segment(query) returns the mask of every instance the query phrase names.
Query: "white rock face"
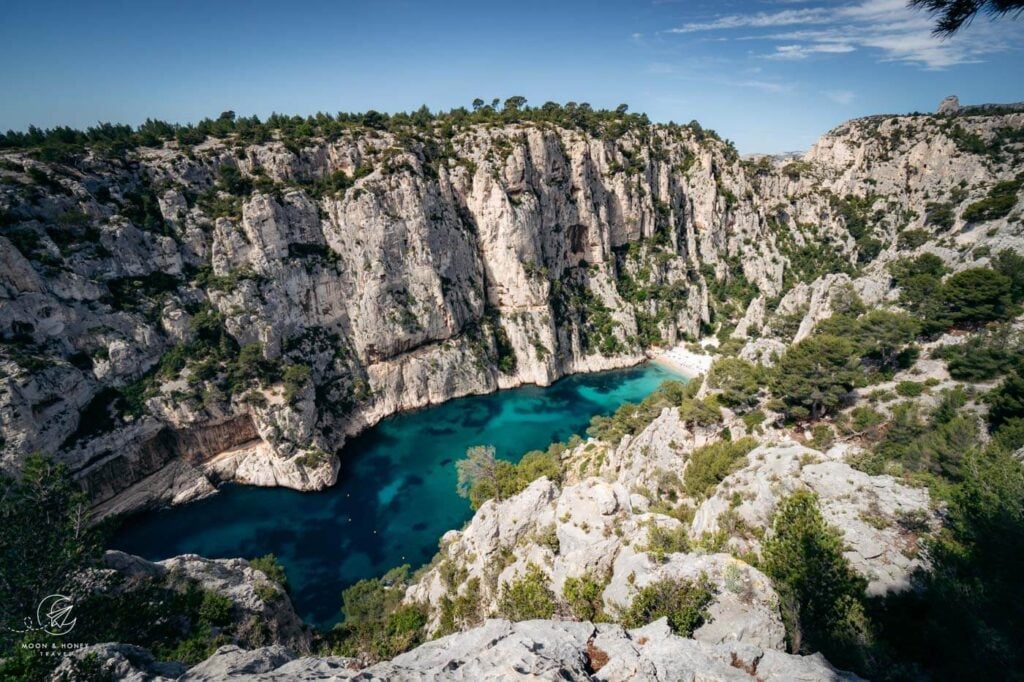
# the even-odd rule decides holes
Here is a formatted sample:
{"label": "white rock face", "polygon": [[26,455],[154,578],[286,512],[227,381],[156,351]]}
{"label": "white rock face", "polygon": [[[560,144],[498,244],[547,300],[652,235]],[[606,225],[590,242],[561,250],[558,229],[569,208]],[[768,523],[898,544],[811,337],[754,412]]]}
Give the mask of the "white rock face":
{"label": "white rock face", "polygon": [[322,463],[309,466],[303,464],[305,453],[299,453],[289,459],[283,459],[275,454],[267,441],[260,440],[241,445],[219,454],[213,459],[203,464],[204,473],[221,480],[232,480],[239,483],[268,487],[286,487],[298,490],[319,490],[336,483],[339,463],[336,457],[322,456]]}
{"label": "white rock face", "polygon": [[[445,576],[450,574],[443,563],[429,570],[406,594],[406,601],[430,604],[435,624],[439,614],[437,610],[444,596],[466,590],[469,580],[478,579],[481,614],[494,613],[502,585],[515,581],[531,563],[541,568],[550,581],[550,590],[560,596],[567,578],[588,575],[608,581],[603,593],[604,606],[610,613],[629,606],[639,589],[656,580],[684,578],[695,582],[705,575],[716,587],[717,593],[709,612],[709,623],[694,633],[694,638],[709,642],[740,641],[766,648],[783,648],[785,635],[778,609],[778,597],[767,578],[757,570],[726,555],[672,554],[663,561],[652,559],[645,551],[648,523],[676,529],[682,524],[669,517],[634,510],[628,491],[621,483],[609,483],[593,477],[559,491],[548,479],[539,479],[518,495],[504,502],[487,501],[463,531],[450,531],[442,540],[442,560],[462,571],[466,579],[458,585],[447,585]],[[554,536],[555,544],[545,538]]]}
{"label": "white rock face", "polygon": [[75,662],[83,660],[87,656],[94,656],[101,663],[102,669],[109,679],[124,680],[131,682],[172,682],[185,673],[185,666],[175,663],[158,663],[151,652],[144,648],[132,645],[116,643],[106,643],[85,647],[76,651],[65,658],[49,678],[53,682],[61,682],[67,679],[73,679]]}
{"label": "white rock face", "polygon": [[[889,476],[871,476],[819,452],[800,446],[766,446],[757,447],[746,456],[747,464],[723,480],[716,493],[699,506],[690,530],[696,536],[718,530],[718,518],[724,511],[731,510],[752,527],[767,528],[778,502],[796,489],[807,488],[817,494],[824,520],[840,529],[847,544],[846,557],[850,560],[852,567],[869,580],[868,593],[876,596],[910,588],[909,574],[924,564],[917,545],[917,536],[900,524],[916,514],[934,527],[938,524],[926,488],[912,488]],[[756,548],[756,540],[748,540],[746,548]],[[734,507],[733,499],[738,496],[740,503]]]}
{"label": "white rock face", "polygon": [[[769,330],[778,314],[800,314],[799,339],[832,310],[836,287],[850,285],[870,306],[888,287],[884,263],[899,256],[898,230],[922,229],[934,239],[927,246],[956,268],[966,267],[976,246],[1024,249],[1014,216],[988,222],[982,231],[962,223],[962,208],[1020,169],[957,149],[939,116],[855,120],[823,136],[801,162],[749,172],[723,143],[688,129],[657,126],[610,141],[555,127],[522,124],[461,129],[451,141],[451,158],[433,159],[420,143],[406,143],[390,133],[347,135],[295,151],[276,140],[239,149],[213,138],[185,153],[174,146],[138,150],[128,167],[88,153],[70,173],[10,151],[0,172],[0,207],[14,237],[0,236],[0,338],[18,340],[19,351],[0,354],[1,467],[15,470],[26,453],[43,450],[66,460],[101,510],[126,511],[205,495],[222,478],[309,490],[331,485],[339,465],[334,456],[346,437],[397,411],[529,382],[547,384],[568,373],[626,366],[644,359],[640,327],[652,323],[666,346],[697,337],[711,318],[711,288],[743,279],[758,290],[735,332],[738,338]],[[154,369],[175,345],[194,341],[193,316],[206,306],[238,345],[259,343],[266,362],[309,366],[310,379],[285,401],[283,385],[265,386],[254,399],[225,393],[205,380],[189,383],[194,368],[162,372],[146,394],[143,419],[128,416],[115,395]],[[833,273],[787,290],[804,249],[825,243],[841,262],[854,263],[858,250],[835,199],[870,195],[881,220],[873,232],[884,248],[862,278]],[[243,197],[218,196],[239,209],[214,213],[195,197],[214,187],[223,167],[234,167],[263,188]],[[939,249],[940,230],[924,221],[929,201],[966,191],[955,210],[950,242]],[[1024,125],[1024,114],[957,118],[957,124],[989,141],[999,128]],[[122,207],[131,192],[151,196],[164,225],[133,224]],[[360,175],[345,193],[314,196],[312,185],[338,171],[353,176]],[[770,363],[769,340],[755,339],[743,352]],[[296,466],[296,455],[316,448],[328,457],[301,459],[312,466]],[[611,321],[599,332],[591,322],[598,309]],[[28,169],[48,174],[53,183],[40,185]],[[66,217],[86,215],[84,226]]]}
{"label": "white rock face", "polygon": [[955,95],[951,95],[946,97],[941,101],[936,110],[939,115],[946,115],[955,114],[960,111],[960,105],[959,98]]}
{"label": "white rock face", "polygon": [[[105,669],[116,673],[119,679],[190,682],[211,682],[228,679],[249,682],[301,682],[324,679],[405,682],[428,680],[472,681],[521,679],[620,682],[667,682],[671,680],[700,680],[704,682],[789,682],[796,679],[811,682],[856,681],[858,676],[833,669],[821,655],[798,656],[736,643],[713,645],[672,635],[664,619],[639,629],[627,631],[615,625],[536,620],[513,623],[503,620],[490,620],[478,628],[432,641],[388,661],[363,669],[349,658],[299,658],[280,645],[246,652],[234,646],[221,647],[212,657],[180,675],[173,668],[155,666],[147,651],[123,645],[96,645],[73,653],[74,659],[95,653]],[[71,669],[69,660],[62,667]]]}
{"label": "white rock face", "polygon": [[745,563],[726,554],[670,554],[662,561],[655,560],[647,553],[625,548],[616,559],[611,581],[603,593],[606,603],[628,605],[640,590],[652,583],[663,580],[698,582],[703,575],[719,588],[716,598],[708,610],[707,622],[694,631],[692,639],[712,644],[742,642],[766,649],[785,650],[785,629],[779,616],[778,597],[768,578],[764,574]]}
{"label": "white rock face", "polygon": [[752,300],[740,321],[731,335],[734,338],[746,339],[750,336],[751,332],[759,332],[764,325],[766,314],[766,300],[764,295],[760,295]]}
{"label": "white rock face", "polygon": [[773,366],[777,360],[783,355],[787,347],[785,343],[776,339],[764,338],[759,338],[747,342],[739,353],[739,357],[745,360],[769,367]]}

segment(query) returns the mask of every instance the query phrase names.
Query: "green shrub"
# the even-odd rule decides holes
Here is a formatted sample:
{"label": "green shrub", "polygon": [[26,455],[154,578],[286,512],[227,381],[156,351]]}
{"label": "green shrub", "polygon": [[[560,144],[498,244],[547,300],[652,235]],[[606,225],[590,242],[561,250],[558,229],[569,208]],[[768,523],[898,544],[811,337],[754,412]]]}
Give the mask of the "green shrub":
{"label": "green shrub", "polygon": [[765,413],[761,410],[754,410],[742,416],[742,419],[748,431],[752,432],[757,427],[765,421],[766,417]]}
{"label": "green shrub", "polygon": [[221,626],[229,623],[232,619],[232,614],[234,607],[232,600],[225,596],[215,592],[207,590],[203,592],[202,600],[199,610],[200,623],[210,626]]}
{"label": "green shrub", "polygon": [[269,579],[278,583],[283,587],[287,588],[288,584],[287,576],[284,568],[275,555],[271,553],[258,558],[252,559],[248,562],[250,567],[256,570],[263,572]]}
{"label": "green shrub", "polygon": [[621,615],[620,620],[625,628],[637,628],[664,617],[673,632],[682,637],[689,637],[707,618],[707,609],[714,600],[715,593],[712,585],[706,576],[702,576],[696,581],[666,579],[652,583],[640,589],[629,606]]}
{"label": "green shrub", "polygon": [[602,594],[604,589],[604,584],[596,579],[592,573],[587,573],[581,576],[568,578],[564,581],[562,596],[574,620],[596,622],[604,619]]}
{"label": "green shrub", "polygon": [[855,434],[864,434],[884,423],[885,419],[884,415],[866,406],[858,406],[851,411],[851,417],[850,426]]}
{"label": "green shrub", "polygon": [[930,236],[927,231],[919,229],[909,229],[900,233],[898,240],[898,248],[909,250],[915,249],[925,244],[929,240]]}
{"label": "green shrub", "polygon": [[821,515],[816,495],[807,491],[797,491],[781,502],[773,518],[771,535],[763,542],[761,569],[772,578],[781,600],[781,607],[791,649],[795,654],[822,651],[829,660],[845,666],[858,660],[858,653],[870,640],[869,624],[865,615],[863,602],[867,581],[853,570],[844,555],[844,543],[840,532],[826,523]]}
{"label": "green shrub", "polygon": [[685,398],[678,409],[679,419],[689,427],[706,427],[722,422],[721,408],[717,405],[717,396],[708,396],[702,399],[692,398]]}
{"label": "green shrub", "polygon": [[254,589],[257,597],[265,603],[270,604],[279,599],[281,595],[280,591],[269,583],[258,583]]}
{"label": "green shrub", "polygon": [[691,454],[684,475],[684,486],[686,493],[693,497],[702,497],[708,495],[733,470],[743,457],[757,446],[757,441],[749,436],[734,442],[720,441],[695,449]]}
{"label": "green shrub", "polygon": [[902,397],[915,397],[919,396],[923,393],[925,388],[922,383],[913,381],[900,381],[895,387],[895,392]]}
{"label": "green shrub", "polygon": [[176,661],[188,666],[193,666],[212,656],[218,646],[229,643],[230,639],[219,637],[215,639],[208,627],[199,629],[190,636],[181,640],[173,647],[162,651],[160,657],[164,660]]}
{"label": "green shrub", "polygon": [[240,170],[234,165],[222,165],[218,172],[218,183],[221,189],[230,194],[240,196],[246,196],[250,194],[253,188],[251,180],[245,176],[241,174]]}
{"label": "green shrub", "polygon": [[879,614],[886,619],[885,643],[896,646],[893,656],[896,660],[916,660],[930,678],[952,680],[1014,678],[1024,665],[1020,643],[1024,637],[1024,602],[1020,598],[1020,567],[1024,561],[1024,467],[1009,453],[995,447],[965,453],[966,461],[961,470],[964,477],[949,497],[946,528],[927,543],[931,568],[919,576],[912,591],[886,604]]}
{"label": "green shrub", "polygon": [[887,463],[896,463],[906,472],[926,472],[953,477],[958,476],[964,455],[979,443],[978,421],[972,414],[966,414],[949,417],[947,410],[935,410],[927,423],[923,420],[917,403],[901,403],[894,408],[883,437],[874,449],[874,457],[862,463],[862,468],[871,473],[877,474],[885,471]]}
{"label": "green shrub", "polygon": [[330,633],[335,641],[334,649],[343,655],[364,657],[369,660],[380,660],[392,657],[415,646],[422,641],[426,622],[426,609],[420,604],[402,604],[409,581],[408,565],[390,570],[384,577],[361,580],[345,590],[342,595],[344,620]]}
{"label": "green shrub", "polygon": [[1017,363],[1024,362],[1024,335],[1016,331],[1009,323],[991,326],[967,338],[965,342],[960,344],[943,346],[933,351],[933,356],[946,360],[950,374],[954,379],[970,381],[983,381],[992,379],[1006,372]]}
{"label": "green shrub", "polygon": [[955,222],[954,205],[950,202],[928,202],[926,205],[925,222],[945,230],[951,228]]}
{"label": "green shrub", "polygon": [[[21,623],[25,615],[33,614],[42,597],[65,590],[72,573],[98,563],[103,537],[97,528],[82,521],[88,516],[89,501],[73,481],[66,467],[41,454],[31,454],[23,461],[20,480],[0,471],[0,573],[4,587],[0,591],[0,621],[13,624]],[[13,634],[7,630],[0,632],[0,659],[12,641]]]}
{"label": "green shrub", "polygon": [[315,445],[304,450],[301,454],[296,457],[295,462],[299,467],[310,469],[318,468],[326,464],[330,459],[329,455]]}
{"label": "green shrub", "polygon": [[285,367],[282,377],[284,385],[284,397],[287,402],[292,403],[297,399],[299,394],[307,385],[310,379],[311,371],[308,366],[300,364],[293,364]]}
{"label": "green shrub", "polygon": [[898,286],[903,286],[909,279],[919,276],[927,276],[937,278],[941,278],[947,271],[944,261],[933,253],[923,253],[913,259],[902,258],[889,264],[890,273]]}
{"label": "green shrub", "polygon": [[1024,256],[1010,249],[1004,249],[992,258],[991,265],[998,272],[1011,280],[1011,300],[1016,303],[1024,301]]}
{"label": "green shrub", "polygon": [[826,424],[816,424],[812,429],[812,438],[810,442],[811,447],[818,450],[826,450],[834,443],[835,435],[833,428]]}
{"label": "green shrub", "polygon": [[921,332],[921,324],[908,314],[881,310],[872,310],[857,320],[856,326],[853,332],[856,342],[861,349],[862,357],[875,359],[879,363],[883,370],[892,371],[898,367],[901,354],[905,352],[907,347]]}
{"label": "green shrub", "polygon": [[967,402],[967,397],[966,393],[962,387],[958,386],[944,390],[940,395],[938,403],[934,409],[931,416],[932,421],[937,424],[944,424],[949,422],[957,416],[960,410]]}
{"label": "green shrub", "polygon": [[767,382],[764,369],[760,366],[738,358],[727,357],[719,359],[712,365],[708,377],[709,386],[722,390],[718,397],[724,405],[735,408],[743,408],[756,405],[760,390]]}
{"label": "green shrub", "polygon": [[994,270],[986,268],[972,268],[955,273],[947,279],[942,288],[942,297],[947,317],[951,323],[972,325],[1006,318],[1012,314],[1012,303],[1011,292],[1014,284],[1009,278]]}
{"label": "green shrub", "polygon": [[1000,447],[1010,452],[1015,452],[1024,446],[1024,418],[1020,417],[1012,417],[1001,422],[995,430],[993,435],[995,443]]}
{"label": "green shrub", "polygon": [[989,406],[988,420],[991,428],[995,430],[1007,423],[1012,419],[1024,416],[1024,378],[1018,372],[1012,372],[994,389],[986,395],[985,399]]}
{"label": "green shrub", "polygon": [[[230,598],[202,588],[197,581],[181,576],[132,576],[130,580],[117,573],[92,572],[87,583],[81,580],[82,571],[99,566],[103,547],[101,528],[84,523],[89,504],[64,467],[35,454],[25,460],[20,481],[0,475],[0,568],[4,589],[0,591],[0,617],[12,623],[21,623],[27,614],[32,614],[43,596],[56,593],[72,595],[78,619],[72,635],[76,643],[121,642],[147,648],[160,660],[196,664],[221,645],[232,643],[248,644],[233,618],[235,607]],[[20,634],[4,629],[0,633],[0,679],[50,679],[49,671],[62,659],[38,655],[27,658],[19,654],[23,643],[44,642],[58,644],[61,639],[38,633]]]}
{"label": "green shrub", "polygon": [[515,491],[509,494],[514,494],[524,489],[533,481],[544,476],[557,483],[561,481],[563,473],[560,457],[560,451],[565,447],[556,443],[546,451],[534,450],[526,453],[515,466],[515,475],[516,481],[514,485]]}
{"label": "green shrub", "polygon": [[990,189],[987,197],[966,207],[961,215],[966,222],[980,222],[993,220],[1007,216],[1017,203],[1017,195],[1024,183],[1024,174],[1020,174],[1014,180],[999,182]]}
{"label": "green shrub", "polygon": [[652,422],[665,407],[676,406],[693,397],[701,383],[697,378],[687,383],[676,381],[664,381],[654,392],[638,404],[626,403],[619,407],[613,415],[607,416],[598,415],[593,418],[587,430],[588,435],[614,445],[620,442],[623,436],[636,434]]}
{"label": "green shrub", "polygon": [[824,335],[809,337],[788,348],[776,366],[771,386],[772,394],[784,402],[787,414],[794,419],[816,419],[838,408],[857,382],[859,375],[856,349],[850,341],[837,337]]}
{"label": "green shrub", "polygon": [[489,499],[495,498],[499,501],[507,499],[523,491],[535,480],[544,476],[557,483],[561,481],[563,474],[561,455],[568,446],[555,442],[545,451],[531,451],[525,454],[517,464],[496,459],[494,446],[474,446],[468,449],[466,458],[456,462],[458,484],[457,491],[460,496],[468,498],[474,511]]}
{"label": "green shrub", "polygon": [[480,586],[480,580],[477,576],[466,581],[465,588],[460,592],[450,593],[441,598],[441,610],[438,629],[434,632],[434,636],[442,636],[478,624],[480,620],[481,601],[479,592]]}
{"label": "green shrub", "polygon": [[383,631],[375,647],[377,656],[382,659],[390,658],[413,648],[423,641],[423,633],[428,620],[427,608],[420,604],[402,604],[389,613],[385,619]]}
{"label": "green shrub", "polygon": [[663,561],[668,554],[688,552],[690,547],[688,529],[685,524],[673,527],[662,526],[651,520],[646,525],[647,541],[642,550],[652,555],[658,561]]}
{"label": "green shrub", "polygon": [[539,567],[532,563],[527,566],[525,573],[519,578],[510,583],[503,583],[497,606],[498,613],[503,617],[513,621],[551,618],[555,611],[555,595],[547,585],[547,578]]}
{"label": "green shrub", "polygon": [[905,469],[912,471],[924,471],[955,479],[962,474],[961,468],[965,455],[979,444],[979,422],[975,416],[969,413],[957,416],[943,423],[935,422],[934,415],[930,422],[929,429],[906,447],[901,454],[901,463]]}

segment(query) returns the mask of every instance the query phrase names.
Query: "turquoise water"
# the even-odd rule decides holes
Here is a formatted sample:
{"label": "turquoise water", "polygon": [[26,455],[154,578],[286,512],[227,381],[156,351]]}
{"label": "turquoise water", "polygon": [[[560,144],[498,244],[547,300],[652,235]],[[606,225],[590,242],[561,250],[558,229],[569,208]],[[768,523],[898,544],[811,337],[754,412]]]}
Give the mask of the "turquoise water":
{"label": "turquoise water", "polygon": [[255,557],[274,552],[286,569],[296,610],[309,622],[325,626],[338,620],[342,589],[361,579],[381,575],[389,569],[406,563],[415,568],[429,561],[436,552],[439,539],[448,530],[461,527],[472,515],[467,501],[456,494],[455,463],[471,445],[492,444],[500,457],[515,461],[525,453],[584,432],[593,414],[609,414],[626,401],[636,402],[650,393],[664,380],[681,378],[660,366],[648,363],[639,367],[570,377],[545,388],[531,386],[453,400],[441,405],[394,416],[348,442],[341,454],[343,464],[338,485],[324,492],[302,493],[284,489],[225,485],[217,495],[188,505],[144,514],[129,520],[114,538],[110,546],[154,560],[191,552],[210,557]]}

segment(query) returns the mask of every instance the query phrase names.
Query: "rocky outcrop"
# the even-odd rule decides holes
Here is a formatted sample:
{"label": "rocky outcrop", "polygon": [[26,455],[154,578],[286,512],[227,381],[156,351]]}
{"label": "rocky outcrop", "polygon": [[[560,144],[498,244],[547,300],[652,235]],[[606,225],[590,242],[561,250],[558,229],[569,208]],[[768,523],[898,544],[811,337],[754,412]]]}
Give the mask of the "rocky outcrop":
{"label": "rocky outcrop", "polygon": [[737,643],[713,645],[674,636],[663,619],[637,630],[625,630],[615,625],[536,620],[513,623],[503,620],[491,620],[477,628],[433,641],[387,661],[362,670],[354,660],[342,658],[298,658],[282,646],[245,651],[233,646],[222,647],[210,658],[180,675],[171,667],[156,667],[145,651],[122,645],[98,645],[77,651],[58,672],[72,670],[72,661],[95,653],[105,670],[117,673],[120,679],[143,679],[158,682],[207,682],[228,679],[250,682],[273,682],[319,680],[386,680],[394,682],[418,680],[495,680],[530,679],[623,682],[660,682],[695,679],[711,682],[786,682],[797,679],[812,682],[834,682],[860,680],[856,675],[835,670],[821,655],[799,656]]}
{"label": "rocky outcrop", "polygon": [[[926,488],[913,488],[890,476],[871,476],[846,464],[847,446],[836,445],[826,453],[795,444],[788,433],[765,422],[759,432],[760,445],[747,454],[705,500],[689,498],[682,483],[694,451],[731,433],[738,437],[747,431],[743,421],[725,410],[723,423],[694,429],[682,421],[676,408],[666,408],[644,429],[614,445],[593,439],[570,448],[561,456],[566,478],[561,487],[542,477],[511,499],[485,502],[464,529],[445,534],[437,557],[406,592],[406,601],[428,605],[432,630],[438,626],[448,601],[458,596],[470,598],[475,608],[465,622],[500,613],[501,592],[536,566],[554,597],[561,598],[567,578],[587,577],[600,585],[603,610],[613,616],[626,610],[643,587],[662,580],[709,581],[713,592],[705,623],[692,634],[695,639],[711,643],[738,641],[770,649],[783,649],[785,641],[778,596],[767,577],[737,557],[758,551],[779,502],[797,489],[808,489],[817,494],[825,520],[842,532],[850,565],[867,579],[869,595],[908,590],[912,573],[927,566],[921,551],[921,538],[940,526]],[[683,505],[696,510],[688,527],[667,513]],[[710,546],[731,550],[733,556],[702,548]]]}
{"label": "rocky outcrop", "polygon": [[[768,528],[776,506],[780,500],[798,488],[806,488],[816,493],[825,520],[840,530],[847,545],[846,556],[852,567],[868,579],[868,594],[878,595],[910,589],[910,574],[924,565],[919,544],[920,533],[939,527],[938,519],[931,507],[927,489],[910,487],[887,475],[871,476],[842,462],[843,447],[823,453],[796,444],[758,447],[747,455],[745,465],[722,481],[715,493],[698,507],[690,531],[697,536],[719,530],[718,521],[725,512],[735,515],[751,528]],[[734,548],[744,551],[758,548],[758,541],[752,535],[739,540],[733,537]]]}
{"label": "rocky outcrop", "polygon": [[[746,181],[739,172],[714,180],[730,151],[712,139],[702,141],[685,129],[653,128],[653,138],[628,135],[614,144],[572,131],[520,125],[469,129],[453,139],[453,157],[437,165],[420,144],[410,146],[390,134],[354,136],[295,152],[273,142],[236,151],[213,140],[185,153],[170,147],[141,150],[131,169],[90,155],[73,168],[53,168],[16,154],[0,173],[2,210],[19,242],[5,253],[0,334],[23,339],[27,353],[52,367],[40,373],[23,353],[8,358],[0,400],[4,421],[4,467],[35,449],[60,454],[105,508],[127,511],[140,505],[186,499],[158,492],[168,477],[180,481],[177,488],[204,492],[221,478],[310,489],[331,484],[338,465],[333,455],[347,436],[397,411],[527,382],[546,384],[567,373],[630,365],[645,358],[637,334],[637,314],[659,316],[658,333],[668,342],[697,331],[710,315],[699,263],[720,264],[734,238],[758,228],[752,206],[726,207],[720,194],[743,195]],[[264,386],[263,397],[223,393],[208,367],[166,360],[176,347],[193,342],[206,305],[237,345],[258,344],[265,362],[308,366],[310,383],[284,401],[282,386]],[[152,451],[155,428],[136,429],[118,396],[156,368],[156,381],[145,384],[143,411],[177,436],[244,422],[252,426],[198,457],[164,440],[158,457]],[[619,268],[643,268],[652,285],[679,293],[681,301],[624,299]],[[215,184],[223,167],[272,184],[233,198]],[[345,194],[315,195],[310,187],[337,172],[360,177]],[[40,174],[55,177],[42,204],[26,202],[24,190]],[[152,195],[159,212],[144,226],[124,206]],[[294,456],[312,448],[328,453],[324,464],[313,472],[292,466]],[[621,170],[626,156],[645,160],[641,183]],[[55,243],[81,232],[90,238],[62,251]],[[47,257],[59,260],[62,273],[39,274]],[[749,276],[777,290],[777,272]],[[741,211],[745,215],[728,236],[718,229]],[[622,249],[631,243],[646,245],[620,264]],[[595,311],[608,312],[600,328],[590,320]]]}
{"label": "rocky outcrop", "polygon": [[191,584],[204,591],[210,591],[228,598],[235,607],[234,619],[243,631],[248,628],[258,627],[262,633],[261,637],[300,652],[309,652],[311,643],[310,630],[294,611],[290,599],[281,585],[242,559],[210,559],[194,555],[181,555],[156,563],[118,551],[110,550],[104,556],[105,569],[129,580],[125,583],[129,589],[140,580],[149,579],[172,585]]}
{"label": "rocky outcrop", "polygon": [[178,679],[187,670],[183,664],[158,662],[149,650],[134,645],[115,643],[103,643],[82,648],[67,656],[55,670],[49,679],[58,682],[77,678],[79,669],[85,661],[95,659],[108,679],[127,680],[134,682],[168,682]]}
{"label": "rocky outcrop", "polygon": [[956,114],[961,110],[959,98],[955,95],[951,95],[946,97],[941,101],[936,110],[936,113],[940,115],[947,115]]}
{"label": "rocky outcrop", "polygon": [[[637,593],[649,584],[662,579],[710,580],[716,589],[708,614],[708,623],[693,634],[696,639],[716,643],[732,639],[767,648],[782,649],[785,635],[778,609],[778,597],[767,578],[757,570],[728,556],[675,553],[655,558],[647,551],[651,524],[673,531],[682,524],[669,517],[641,512],[633,507],[626,487],[592,478],[559,491],[548,479],[540,479],[510,501],[485,503],[464,531],[452,531],[442,538],[440,560],[406,594],[407,601],[426,603],[432,610],[435,626],[444,600],[473,589],[479,615],[496,613],[500,592],[534,565],[541,568],[555,595],[561,595],[567,578],[589,576],[604,584],[602,598],[606,612],[615,613],[629,607]],[[463,576],[462,582],[452,584],[451,574]]]}

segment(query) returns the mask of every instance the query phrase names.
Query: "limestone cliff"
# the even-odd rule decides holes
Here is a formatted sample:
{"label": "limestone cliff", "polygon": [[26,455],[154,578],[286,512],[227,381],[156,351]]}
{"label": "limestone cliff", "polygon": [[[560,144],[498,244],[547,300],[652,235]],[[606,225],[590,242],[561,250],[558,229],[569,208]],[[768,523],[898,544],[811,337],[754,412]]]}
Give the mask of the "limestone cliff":
{"label": "limestone cliff", "polygon": [[729,145],[694,126],[650,125],[607,136],[540,123],[482,124],[408,134],[362,128],[300,146],[276,140],[253,144],[213,138],[189,148],[170,143],[111,156],[95,152],[58,162],[9,151],[0,160],[0,411],[4,468],[15,468],[27,452],[46,450],[67,462],[104,515],[209,495],[220,479],[314,490],[334,483],[344,438],[397,411],[527,382],[546,384],[568,373],[633,364],[650,348],[736,325],[739,338],[773,335],[795,318],[800,336],[829,311],[834,298],[851,287],[869,304],[888,290],[884,262],[911,248],[933,248],[951,263],[970,263],[978,248],[1021,244],[1019,212],[978,225],[964,221],[962,210],[1019,169],[1022,114],[967,117],[891,117],[854,121],[827,134],[800,162],[743,162]]}

